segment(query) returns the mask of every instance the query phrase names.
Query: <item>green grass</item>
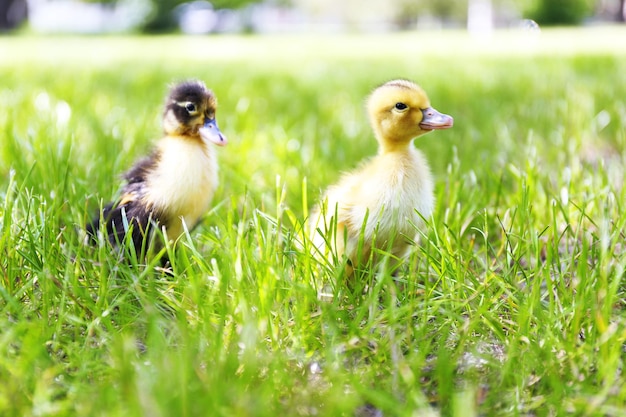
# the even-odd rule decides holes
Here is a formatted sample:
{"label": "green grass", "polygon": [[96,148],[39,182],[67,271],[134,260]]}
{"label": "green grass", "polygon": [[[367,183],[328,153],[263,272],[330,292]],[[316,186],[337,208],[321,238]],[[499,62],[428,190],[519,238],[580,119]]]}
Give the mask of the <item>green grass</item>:
{"label": "green grass", "polygon": [[[626,153],[626,49],[615,40],[626,37],[623,29],[544,32],[541,39],[499,33],[499,41],[472,40],[459,33],[410,33],[398,35],[323,37],[0,38],[0,416],[314,416],[365,415],[365,405],[388,416],[452,415],[535,416],[574,415],[623,416],[626,388],[623,366],[626,358],[624,168]],[[455,117],[454,129],[428,134],[416,143],[429,159],[436,179],[437,208],[426,234],[412,252],[407,269],[394,278],[383,268],[362,274],[356,284],[348,285],[340,268],[324,268],[294,243],[308,209],[316,203],[322,189],[377,149],[363,112],[363,99],[373,87],[397,76],[412,79],[426,88],[434,107]],[[200,226],[170,251],[173,275],[151,265],[122,264],[104,248],[85,248],[78,231],[102,202],[116,193],[119,175],[158,138],[161,107],[168,83],[188,77],[202,78],[219,96],[218,122],[231,143],[219,151],[221,184],[213,209]]]}

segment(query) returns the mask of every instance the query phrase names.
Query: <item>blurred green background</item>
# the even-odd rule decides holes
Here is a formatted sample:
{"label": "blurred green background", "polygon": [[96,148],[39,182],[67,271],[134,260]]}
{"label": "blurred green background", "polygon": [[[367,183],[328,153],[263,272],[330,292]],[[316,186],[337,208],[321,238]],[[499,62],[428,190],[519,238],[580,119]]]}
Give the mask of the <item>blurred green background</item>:
{"label": "blurred green background", "polygon": [[73,33],[136,32],[158,33],[180,31],[187,33],[232,32],[290,32],[306,30],[337,31],[387,31],[403,29],[442,27],[467,27],[474,30],[490,27],[507,27],[519,25],[525,18],[542,25],[574,25],[604,22],[624,22],[626,12],[623,0],[444,0],[435,2],[423,0],[392,0],[383,2],[371,0],[337,2],[326,0],[198,0],[4,0],[0,4],[0,30],[22,30],[46,33],[56,32]]}

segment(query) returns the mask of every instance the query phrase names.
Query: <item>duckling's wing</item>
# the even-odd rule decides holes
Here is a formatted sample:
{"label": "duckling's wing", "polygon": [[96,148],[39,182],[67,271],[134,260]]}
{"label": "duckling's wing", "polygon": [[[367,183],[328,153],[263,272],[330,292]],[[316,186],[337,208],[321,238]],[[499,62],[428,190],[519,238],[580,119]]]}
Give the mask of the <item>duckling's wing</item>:
{"label": "duckling's wing", "polygon": [[151,230],[155,225],[158,220],[153,211],[139,200],[134,193],[127,193],[122,195],[119,201],[107,204],[103,209],[101,213],[88,224],[86,230],[88,235],[95,241],[99,231],[104,233],[110,243],[115,246],[122,244],[125,240],[128,233],[132,234],[130,237],[136,250],[141,250],[147,241]]}
{"label": "duckling's wing", "polygon": [[160,154],[158,150],[153,150],[151,155],[138,160],[124,175],[124,178],[127,182],[127,188],[132,186],[134,184],[141,184],[145,183],[150,172],[154,170],[158,163],[160,159]]}
{"label": "duckling's wing", "polygon": [[116,246],[124,241],[128,232],[132,234],[131,238],[136,249],[142,248],[148,236],[152,224],[157,220],[157,216],[153,209],[145,203],[143,197],[146,193],[147,178],[158,162],[160,157],[158,151],[153,151],[150,156],[140,159],[122,176],[126,182],[119,199],[106,205],[98,215],[86,228],[87,233],[95,241],[99,230],[105,233],[110,243]]}
{"label": "duckling's wing", "polygon": [[125,196],[118,205],[112,205],[108,211],[103,211],[103,216],[106,220],[108,239],[113,244],[118,244],[126,238],[127,233],[131,232],[131,239],[136,249],[142,248],[151,224],[151,213],[145,206],[135,199],[130,196]]}

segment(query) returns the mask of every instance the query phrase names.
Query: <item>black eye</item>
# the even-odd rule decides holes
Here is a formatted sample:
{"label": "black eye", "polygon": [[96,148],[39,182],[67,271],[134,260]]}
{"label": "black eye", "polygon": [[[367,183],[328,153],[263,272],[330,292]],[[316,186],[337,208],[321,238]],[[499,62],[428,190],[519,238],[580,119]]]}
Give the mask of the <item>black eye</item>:
{"label": "black eye", "polygon": [[405,104],[401,102],[399,102],[395,104],[395,108],[398,110],[403,110],[407,109],[408,106]]}
{"label": "black eye", "polygon": [[196,111],[196,107],[195,104],[191,103],[187,103],[185,106],[185,108],[189,113],[194,112]]}

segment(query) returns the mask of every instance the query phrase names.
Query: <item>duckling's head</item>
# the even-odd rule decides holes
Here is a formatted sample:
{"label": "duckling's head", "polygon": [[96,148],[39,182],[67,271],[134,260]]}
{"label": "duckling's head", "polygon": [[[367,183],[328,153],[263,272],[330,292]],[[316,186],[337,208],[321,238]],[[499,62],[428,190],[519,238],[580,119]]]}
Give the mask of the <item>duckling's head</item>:
{"label": "duckling's head", "polygon": [[193,80],[180,83],[172,87],[166,101],[163,119],[163,127],[167,135],[187,137],[214,143],[218,145],[224,145],[228,142],[219,129],[215,117],[217,106],[217,100],[214,94],[200,81]]}
{"label": "duckling's head", "polygon": [[371,124],[378,140],[383,148],[394,148],[400,145],[409,143],[413,138],[437,129],[446,129],[453,126],[453,117],[441,113],[431,107],[429,100],[423,89],[413,82],[405,80],[394,80],[386,83],[374,90],[367,101],[367,109]]}

